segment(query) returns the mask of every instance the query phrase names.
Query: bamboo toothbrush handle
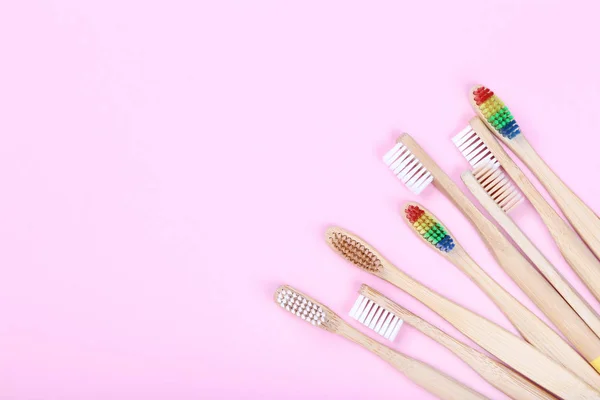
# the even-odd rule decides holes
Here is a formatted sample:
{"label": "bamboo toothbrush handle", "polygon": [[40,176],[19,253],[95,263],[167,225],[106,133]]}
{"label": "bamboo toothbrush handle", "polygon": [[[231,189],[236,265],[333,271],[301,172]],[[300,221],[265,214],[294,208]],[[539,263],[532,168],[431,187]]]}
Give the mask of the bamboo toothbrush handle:
{"label": "bamboo toothbrush handle", "polygon": [[509,366],[541,386],[564,399],[600,399],[600,393],[595,390],[571,372],[520,338],[501,327],[471,311],[460,306],[419,283],[393,266],[386,264],[380,277],[400,288],[427,306],[445,319],[476,343]]}
{"label": "bamboo toothbrush handle", "polygon": [[[501,266],[513,280],[579,351],[583,353],[588,361],[595,361],[600,354],[600,340],[549,283],[485,216],[474,205],[443,171],[409,135],[404,135],[400,139],[430,172],[434,177],[434,185],[447,195],[471,222],[478,231],[485,244]],[[567,344],[557,335],[550,344],[532,343],[542,351],[549,351],[549,355],[582,377],[596,388],[600,388],[600,376]]]}
{"label": "bamboo toothbrush handle", "polygon": [[557,176],[535,151],[523,135],[519,135],[507,143],[508,147],[521,159],[536,176],[550,194],[574,228],[598,258],[600,258],[600,220],[596,214]]}
{"label": "bamboo toothbrush handle", "polygon": [[[600,300],[600,262],[578,236],[548,203],[509,156],[485,125],[479,118],[473,118],[470,122],[472,127],[511,178],[536,209],[550,232],[563,256],[580,277],[597,299]],[[522,139],[521,143],[526,142]],[[600,362],[597,367],[600,368]]]}
{"label": "bamboo toothbrush handle", "polygon": [[496,203],[486,192],[477,181],[471,172],[465,172],[460,176],[467,187],[493,218],[508,234],[552,285],[599,338],[600,336],[600,319],[597,314],[590,306],[563,277],[556,269],[511,219]]}
{"label": "bamboo toothbrush handle", "polygon": [[545,353],[552,354],[558,350],[555,347],[565,342],[547,325],[496,282],[475,263],[466,253],[457,242],[453,254],[446,257],[473,280],[494,302],[508,318],[519,331],[525,339]]}
{"label": "bamboo toothbrush handle", "polygon": [[448,349],[468,365],[488,382],[495,387],[512,398],[522,400],[556,400],[558,399],[554,396],[504,365],[473,349],[432,326],[427,327],[413,321],[408,323]]}
{"label": "bamboo toothbrush handle", "polygon": [[362,346],[387,362],[410,379],[415,383],[441,399],[448,400],[486,400],[487,398],[447,375],[431,366],[425,363],[407,356],[379,343],[344,322],[338,328],[337,333],[346,338]]}
{"label": "bamboo toothbrush handle", "polygon": [[557,400],[554,396],[504,365],[496,361],[484,354],[468,346],[406,309],[393,302],[364,284],[361,288],[361,293],[392,312],[407,323],[451,351],[487,381],[495,387],[512,398],[520,400]]}

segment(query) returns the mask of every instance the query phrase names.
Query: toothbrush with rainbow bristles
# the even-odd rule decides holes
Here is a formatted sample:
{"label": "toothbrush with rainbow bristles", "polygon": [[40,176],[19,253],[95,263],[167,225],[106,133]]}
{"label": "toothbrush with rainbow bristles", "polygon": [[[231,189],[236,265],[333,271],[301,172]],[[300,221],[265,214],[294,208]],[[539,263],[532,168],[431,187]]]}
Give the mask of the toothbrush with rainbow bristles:
{"label": "toothbrush with rainbow bristles", "polygon": [[[600,356],[600,344],[597,337],[580,317],[539,272],[500,231],[466,196],[437,164],[418,144],[409,134],[403,134],[397,139],[397,143],[384,157],[384,161],[396,176],[414,193],[419,193],[430,183],[450,199],[479,232],[480,236],[501,267],[572,344],[579,349],[587,349],[594,345],[595,351]],[[548,350],[543,343],[532,343],[543,351],[549,351],[548,355],[578,374],[594,387],[600,388],[600,376],[576,351],[563,341],[556,347]],[[600,366],[594,360],[590,360],[595,369],[600,371]]]}
{"label": "toothbrush with rainbow bristles", "polygon": [[351,326],[325,305],[289,286],[285,285],[278,288],[274,295],[275,302],[288,311],[314,326],[343,337],[360,345],[380,357],[417,384],[441,399],[448,400],[486,400],[484,396],[424,362],[419,361],[392,349],[367,336]]}
{"label": "toothbrush with rainbow bristles", "polygon": [[498,139],[507,145],[536,176],[553,198],[573,227],[594,253],[600,260],[600,219],[550,168],[535,151],[522,132],[520,127],[508,108],[494,92],[484,86],[475,86],[471,91],[470,101],[474,109]]}
{"label": "toothbrush with rainbow bristles", "polygon": [[479,158],[484,161],[477,164],[473,171],[466,171],[460,176],[466,186],[486,210],[491,217],[497,222],[552,285],[557,291],[598,337],[600,337],[600,318],[593,308],[589,305],[532,242],[510,217],[510,213],[517,205],[522,203],[523,197],[512,181],[504,173],[496,159],[490,159],[491,153]]}
{"label": "toothbrush with rainbow bristles", "polygon": [[[437,217],[418,203],[408,203],[404,208],[404,219],[416,234],[433,249],[462,271],[485,292],[507,317],[527,341],[531,343],[536,343],[540,346],[552,347],[563,340],[553,330],[490,277],[469,255]],[[581,348],[580,351],[589,359],[593,360],[600,355],[590,342],[590,346]]]}

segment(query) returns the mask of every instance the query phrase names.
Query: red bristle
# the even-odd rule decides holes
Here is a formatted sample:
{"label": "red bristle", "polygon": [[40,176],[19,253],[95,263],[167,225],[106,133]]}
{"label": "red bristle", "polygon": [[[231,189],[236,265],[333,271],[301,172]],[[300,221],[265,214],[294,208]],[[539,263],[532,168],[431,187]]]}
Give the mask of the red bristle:
{"label": "red bristle", "polygon": [[425,212],[425,211],[416,206],[411,205],[407,207],[405,211],[407,219],[412,223],[416,222]]}
{"label": "red bristle", "polygon": [[474,100],[478,106],[485,102],[486,101],[494,95],[494,91],[493,93],[490,89],[484,87],[480,87],[473,92],[474,98]]}

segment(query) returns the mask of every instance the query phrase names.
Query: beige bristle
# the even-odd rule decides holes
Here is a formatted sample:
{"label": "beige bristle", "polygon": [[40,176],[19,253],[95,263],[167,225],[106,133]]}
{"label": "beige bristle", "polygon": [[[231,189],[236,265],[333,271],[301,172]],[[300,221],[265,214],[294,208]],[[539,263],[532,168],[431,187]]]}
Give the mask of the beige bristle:
{"label": "beige bristle", "polygon": [[281,286],[275,293],[275,301],[283,308],[304,320],[316,326],[320,326],[327,321],[327,313],[321,305],[307,296],[288,286]]}
{"label": "beige bristle", "polygon": [[348,233],[344,232],[338,228],[329,228],[326,233],[326,239],[331,248],[337,252],[343,257],[357,266],[370,272],[379,272],[382,268],[382,263],[378,256],[371,251],[362,243],[354,237],[351,237]]}
{"label": "beige bristle", "polygon": [[518,206],[523,200],[523,196],[510,179],[504,173],[502,168],[492,163],[485,163],[474,169],[473,174],[479,183],[489,195],[504,212],[508,213]]}

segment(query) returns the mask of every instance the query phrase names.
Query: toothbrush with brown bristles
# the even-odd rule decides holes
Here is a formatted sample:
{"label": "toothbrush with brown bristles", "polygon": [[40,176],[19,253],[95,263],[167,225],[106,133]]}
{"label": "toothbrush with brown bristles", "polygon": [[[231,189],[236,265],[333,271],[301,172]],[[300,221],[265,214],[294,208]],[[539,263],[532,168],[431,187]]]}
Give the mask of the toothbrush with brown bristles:
{"label": "toothbrush with brown bristles", "polygon": [[460,176],[466,186],[474,196],[492,217],[521,249],[524,253],[596,335],[600,338],[600,318],[593,308],[588,304],[532,242],[510,217],[510,212],[517,204],[521,203],[522,196],[504,173],[499,165],[490,160],[481,163],[472,171],[465,172]]}
{"label": "toothbrush with brown bristles", "polygon": [[[506,152],[495,138],[493,134],[478,116],[470,120],[469,125],[458,134],[453,140],[455,144],[468,160],[472,160],[481,156],[492,156],[499,164],[536,209],[565,259],[599,301],[600,299],[600,262],[582,240],[557,213],[530,181]],[[600,359],[598,359],[595,366],[600,370]]]}
{"label": "toothbrush with brown bristles", "polygon": [[438,370],[428,364],[412,358],[394,350],[372,339],[351,326],[325,305],[289,286],[285,285],[278,288],[274,295],[275,302],[288,311],[312,325],[343,337],[360,345],[380,357],[417,384],[441,399],[448,400],[485,400],[486,397]]}
{"label": "toothbrush with brown bristles", "polygon": [[551,353],[554,348],[566,345],[560,336],[490,277],[470,256],[437,217],[418,203],[407,203],[404,208],[404,219],[420,239],[427,243],[431,249],[445,258],[462,271],[485,292],[507,317],[527,341],[535,345],[547,353]]}
{"label": "toothbrush with brown bristles", "polygon": [[550,194],[579,235],[583,239],[598,258],[600,258],[600,219],[551,169],[536,152],[526,138],[510,111],[498,96],[488,88],[481,86],[475,86],[471,91],[470,100],[473,108],[494,135],[513,151],[527,166],[536,176]]}
{"label": "toothbrush with brown bristles", "polygon": [[[420,193],[430,182],[450,199],[479,232],[480,236],[501,267],[574,346],[591,362],[600,356],[600,340],[549,283],[501,232],[491,221],[487,219],[414,139],[406,133],[398,138],[397,144],[384,157],[384,161],[398,178],[413,192]],[[531,343],[536,347],[582,377],[594,387],[600,389],[600,377],[580,355],[562,340],[550,346],[546,343]]]}
{"label": "toothbrush with brown bristles", "polygon": [[330,227],[326,233],[327,244],[336,252],[356,266],[396,286],[421,302],[440,315],[473,341],[512,368],[531,380],[563,399],[600,399],[600,393],[591,387],[581,375],[587,376],[587,372],[575,374],[522,339],[496,324],[438,294],[401,271],[364,240],[349,232],[337,227]]}
{"label": "toothbrush with brown bristles", "polygon": [[486,381],[513,399],[524,400],[558,400],[553,395],[543,389],[503,364],[463,343],[401,306],[367,285],[363,284],[360,289],[359,295],[349,315],[367,327],[393,342],[394,336],[389,336],[380,323],[381,319],[398,318],[445,347],[468,365]]}

